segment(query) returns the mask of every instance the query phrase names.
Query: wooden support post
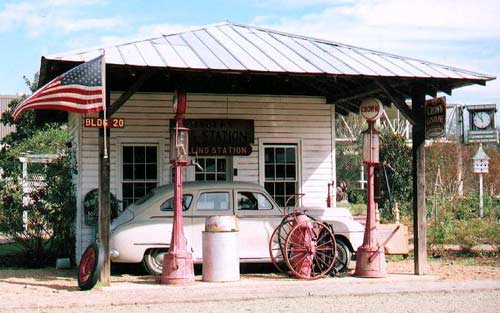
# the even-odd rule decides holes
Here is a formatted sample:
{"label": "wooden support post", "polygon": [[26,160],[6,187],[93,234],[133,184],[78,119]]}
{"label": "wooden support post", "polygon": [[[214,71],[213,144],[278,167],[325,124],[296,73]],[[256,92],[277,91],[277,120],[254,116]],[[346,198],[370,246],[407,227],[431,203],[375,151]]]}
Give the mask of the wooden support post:
{"label": "wooden support post", "polygon": [[[99,138],[98,142],[99,160],[98,173],[99,195],[99,242],[103,248],[104,256],[104,261],[100,279],[102,286],[109,286],[110,282],[110,257],[109,259],[110,251],[109,243],[110,223],[110,176],[110,157],[108,154],[108,158],[104,158],[104,131],[107,131],[107,149],[109,155],[110,151],[110,133],[109,128],[99,128]],[[106,103],[109,103],[109,91],[106,94]],[[99,117],[104,118],[102,111]]]}
{"label": "wooden support post", "polygon": [[413,184],[413,219],[414,241],[414,271],[415,275],[422,275],[426,273],[427,263],[427,259],[426,220],[425,187],[425,106],[425,92],[423,88],[415,88],[412,93],[412,109],[413,113],[416,118],[416,122],[412,130],[412,152],[413,160],[412,164]]}

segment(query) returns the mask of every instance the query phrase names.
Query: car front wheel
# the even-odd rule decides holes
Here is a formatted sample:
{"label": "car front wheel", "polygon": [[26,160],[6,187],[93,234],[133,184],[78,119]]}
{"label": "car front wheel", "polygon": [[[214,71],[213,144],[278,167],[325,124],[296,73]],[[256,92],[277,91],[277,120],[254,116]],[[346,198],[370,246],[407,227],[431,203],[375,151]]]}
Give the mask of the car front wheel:
{"label": "car front wheel", "polygon": [[349,248],[347,244],[341,239],[337,239],[336,243],[337,253],[334,264],[332,274],[341,273],[347,272],[349,263],[352,257],[352,253]]}
{"label": "car front wheel", "polygon": [[169,249],[164,249],[154,248],[152,249],[148,249],[145,253],[143,261],[143,265],[146,271],[152,275],[162,275],[164,253],[165,254],[168,250]]}

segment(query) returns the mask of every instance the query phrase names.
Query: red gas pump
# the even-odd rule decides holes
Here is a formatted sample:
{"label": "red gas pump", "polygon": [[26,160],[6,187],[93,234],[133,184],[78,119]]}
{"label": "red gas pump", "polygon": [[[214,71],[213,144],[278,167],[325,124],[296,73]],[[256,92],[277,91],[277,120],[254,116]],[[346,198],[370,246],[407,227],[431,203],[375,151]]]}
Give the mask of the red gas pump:
{"label": "red gas pump", "polygon": [[171,141],[171,161],[175,170],[174,209],[174,215],[171,242],[169,250],[164,256],[164,264],[161,279],[161,284],[180,284],[191,283],[195,281],[194,272],[194,266],[191,252],[187,250],[187,242],[184,233],[183,216],[182,212],[183,192],[183,170],[185,166],[189,165],[188,152],[189,147],[188,136],[189,129],[183,127],[183,119],[187,104],[185,92],[177,91],[174,97],[174,109],[176,112],[176,124],[175,133]]}
{"label": "red gas pump", "polygon": [[381,103],[378,99],[370,98],[362,102],[360,109],[361,114],[367,121],[368,125],[368,129],[363,132],[363,162],[368,168],[367,201],[367,213],[363,244],[357,251],[355,276],[375,278],[386,276],[386,264],[385,260],[384,247],[378,244],[376,236],[376,229],[375,212],[376,208],[375,201],[375,167],[379,166],[379,133],[374,127],[376,120],[381,116],[383,108]]}

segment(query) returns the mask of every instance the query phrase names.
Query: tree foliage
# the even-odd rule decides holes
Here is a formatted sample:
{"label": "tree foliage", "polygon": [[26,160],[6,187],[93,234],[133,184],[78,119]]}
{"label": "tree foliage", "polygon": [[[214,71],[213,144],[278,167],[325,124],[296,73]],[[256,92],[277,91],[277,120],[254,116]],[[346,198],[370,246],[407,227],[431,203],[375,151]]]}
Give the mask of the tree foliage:
{"label": "tree foliage", "polygon": [[[2,141],[5,146],[0,152],[0,169],[4,170],[0,184],[0,231],[12,238],[22,245],[24,249],[26,265],[37,267],[42,266],[53,257],[66,256],[74,256],[74,223],[76,211],[75,191],[72,181],[72,175],[75,167],[71,153],[67,150],[68,133],[65,125],[57,124],[37,126],[33,111],[25,111],[16,122],[12,117],[12,111],[20,100],[14,100],[9,105],[9,109],[1,115],[0,123],[16,126],[16,132],[7,135]],[[34,170],[44,178],[44,183],[29,194],[30,201],[28,205],[23,204],[23,194],[21,182],[22,172],[19,157],[28,152],[38,154],[58,154],[62,156],[50,164],[33,166],[30,170]],[[28,219],[27,228],[23,227],[23,212],[27,212]],[[34,87],[34,83],[29,86]]]}
{"label": "tree foliage", "polygon": [[406,216],[411,216],[412,212],[412,158],[411,149],[406,146],[404,137],[400,135],[386,132],[382,134],[381,139],[380,153],[381,171],[381,198],[379,203],[379,207],[382,217],[389,219],[393,216],[393,207],[397,201],[401,215]]}

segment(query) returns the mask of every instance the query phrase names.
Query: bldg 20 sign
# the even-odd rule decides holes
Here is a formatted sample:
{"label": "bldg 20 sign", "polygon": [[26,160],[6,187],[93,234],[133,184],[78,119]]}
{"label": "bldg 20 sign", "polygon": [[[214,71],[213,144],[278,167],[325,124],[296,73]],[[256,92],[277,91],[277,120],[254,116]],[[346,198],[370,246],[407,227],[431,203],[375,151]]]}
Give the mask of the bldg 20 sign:
{"label": "bldg 20 sign", "polygon": [[[254,141],[254,120],[232,119],[186,119],[183,121],[184,127],[190,128],[189,135],[189,155],[194,156],[220,156],[241,155],[243,156],[250,155],[252,151],[252,145]],[[175,131],[171,128],[175,125],[175,120],[170,120],[171,131]]]}

